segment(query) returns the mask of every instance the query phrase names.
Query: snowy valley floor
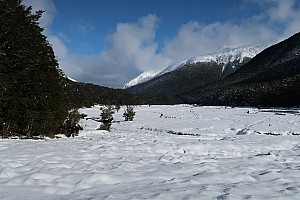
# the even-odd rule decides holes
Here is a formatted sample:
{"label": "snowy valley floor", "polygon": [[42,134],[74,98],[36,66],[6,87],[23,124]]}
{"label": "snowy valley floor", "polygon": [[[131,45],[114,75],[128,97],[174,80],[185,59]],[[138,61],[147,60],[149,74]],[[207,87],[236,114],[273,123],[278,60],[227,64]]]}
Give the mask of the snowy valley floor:
{"label": "snowy valley floor", "polygon": [[[80,121],[84,129],[78,137],[38,141],[26,140],[0,140],[0,199],[5,200],[20,199],[24,200],[91,199],[266,199],[300,199],[300,135],[300,110],[261,110],[250,108],[198,107],[187,105],[178,105],[174,106],[139,106],[135,107],[136,116],[133,122],[124,122],[122,118],[123,108],[114,117],[117,122],[112,125],[111,132],[98,131],[100,123],[89,119]],[[79,110],[91,117],[100,117],[99,106],[91,108]]]}

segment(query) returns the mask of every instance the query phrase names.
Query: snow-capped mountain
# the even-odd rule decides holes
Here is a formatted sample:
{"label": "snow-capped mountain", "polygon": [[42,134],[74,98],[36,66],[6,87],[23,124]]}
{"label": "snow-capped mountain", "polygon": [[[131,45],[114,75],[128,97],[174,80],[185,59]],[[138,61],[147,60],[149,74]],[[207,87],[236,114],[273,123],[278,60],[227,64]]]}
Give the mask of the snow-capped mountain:
{"label": "snow-capped mountain", "polygon": [[196,63],[205,63],[214,62],[218,64],[223,66],[222,72],[224,73],[228,71],[228,67],[234,68],[234,66],[228,64],[234,62],[243,63],[245,60],[245,58],[250,59],[254,57],[259,53],[271,45],[272,44],[262,44],[264,45],[259,45],[247,47],[233,48],[227,47],[214,53],[212,53],[202,56],[195,57],[188,60],[182,61],[182,62],[170,65],[160,71],[151,71],[145,72],[141,74],[137,77],[125,84],[123,88],[125,89],[148,81],[154,78],[175,70],[184,66],[189,65]]}
{"label": "snow-capped mountain", "polygon": [[204,56],[196,57],[189,60],[188,60],[186,64],[189,64],[201,62],[209,62],[213,61],[217,63],[219,65],[223,65],[223,73],[228,65],[228,64],[237,61],[241,64],[243,62],[245,58],[252,58],[269,46],[270,45],[258,45],[256,46],[240,48],[230,48],[228,47],[224,49],[223,50],[213,54],[209,54]]}
{"label": "snow-capped mountain", "polygon": [[145,82],[152,79],[152,78],[156,77],[159,72],[144,72],[137,77],[133,79],[124,85],[123,89],[129,88],[135,85],[137,85],[141,83]]}
{"label": "snow-capped mountain", "polygon": [[299,106],[300,104],[299,98],[300,94],[300,33],[297,33],[292,36],[266,49],[257,55],[230,75],[200,87],[195,88],[177,95],[183,101],[190,104],[213,105],[225,105],[242,106],[246,105],[257,106],[257,105],[281,107],[290,106]]}

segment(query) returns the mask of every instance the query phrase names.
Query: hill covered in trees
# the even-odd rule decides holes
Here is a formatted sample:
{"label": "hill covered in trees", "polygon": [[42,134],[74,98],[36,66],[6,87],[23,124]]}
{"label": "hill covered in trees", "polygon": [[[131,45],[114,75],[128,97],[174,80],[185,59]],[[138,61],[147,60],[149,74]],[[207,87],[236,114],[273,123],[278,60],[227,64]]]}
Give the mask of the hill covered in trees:
{"label": "hill covered in trees", "polygon": [[300,102],[299,98],[300,94],[300,33],[298,33],[279,43],[268,48],[259,54],[234,73],[224,79],[182,94],[181,97],[186,103],[195,103],[203,105],[211,105],[258,106],[282,106],[286,107],[295,106],[299,106]]}
{"label": "hill covered in trees", "polygon": [[115,89],[101,86],[89,83],[85,83],[75,82],[69,80],[65,80],[65,84],[64,89],[66,95],[70,106],[74,108],[78,108],[83,106],[88,107],[92,106],[96,104],[125,105],[129,105],[140,104],[140,100],[136,96],[125,91],[121,89]]}
{"label": "hill covered in trees", "polygon": [[281,42],[266,49],[252,58],[248,58],[243,62],[239,59],[228,63],[230,67],[226,69],[234,69],[225,76],[221,75],[225,72],[223,62],[220,66],[214,61],[207,61],[183,65],[175,70],[153,78],[147,81],[129,88],[126,90],[141,97],[145,103],[158,104],[169,104],[170,102],[181,103],[205,105],[252,106],[274,106],[285,107],[300,106],[300,99],[299,101],[300,92],[300,32]]}
{"label": "hill covered in trees", "polygon": [[168,100],[173,98],[173,102],[176,101],[175,97],[188,91],[191,91],[222,79],[233,73],[245,64],[269,45],[258,45],[254,46],[233,48],[225,48],[213,53],[197,57],[192,58],[186,61],[183,61],[178,64],[170,65],[159,72],[151,73],[143,73],[139,76],[123,86],[130,92],[145,98],[145,101],[156,101],[162,96],[169,96]]}

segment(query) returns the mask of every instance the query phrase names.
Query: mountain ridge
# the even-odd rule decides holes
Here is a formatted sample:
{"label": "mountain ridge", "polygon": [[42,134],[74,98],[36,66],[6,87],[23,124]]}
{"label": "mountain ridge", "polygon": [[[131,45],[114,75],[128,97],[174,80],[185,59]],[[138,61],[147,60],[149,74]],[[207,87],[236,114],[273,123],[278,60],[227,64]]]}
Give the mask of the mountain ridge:
{"label": "mountain ridge", "polygon": [[[208,54],[201,56],[194,57],[174,64],[169,65],[161,70],[159,71],[148,71],[141,74],[124,85],[123,90],[148,81],[152,79],[173,71],[178,69],[184,66],[194,64],[200,62],[204,63],[208,63],[212,61],[216,62],[219,65],[223,65],[222,74],[222,78],[235,70],[228,68],[228,64],[231,62],[237,61],[241,64],[245,58],[251,59],[255,56],[260,52],[271,45],[269,42],[268,44],[264,44],[244,47],[240,47],[234,48],[227,47],[213,53]],[[236,66],[232,66],[233,68]]]}
{"label": "mountain ridge", "polygon": [[179,96],[186,93],[187,91],[191,91],[222,79],[234,72],[249,61],[257,53],[263,49],[262,46],[258,46],[243,48],[227,48],[217,53],[199,57],[195,57],[186,61],[181,62],[179,65],[172,65],[159,72],[156,76],[145,82],[138,84],[126,89],[129,92],[138,96],[143,99],[145,103],[155,104],[158,103],[184,103]]}
{"label": "mountain ridge", "polygon": [[297,33],[292,36],[266,49],[252,59],[246,64],[235,72],[224,79],[215,82],[184,93],[179,97],[186,103],[194,103],[204,105],[236,105],[243,106],[247,105],[254,106],[262,105],[267,106],[293,106],[300,105],[299,95],[300,97],[300,33]]}

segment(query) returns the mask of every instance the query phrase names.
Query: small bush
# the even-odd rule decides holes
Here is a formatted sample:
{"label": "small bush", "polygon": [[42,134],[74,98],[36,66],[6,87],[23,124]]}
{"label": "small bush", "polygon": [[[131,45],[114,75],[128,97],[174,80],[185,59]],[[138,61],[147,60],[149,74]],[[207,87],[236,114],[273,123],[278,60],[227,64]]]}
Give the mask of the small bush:
{"label": "small bush", "polygon": [[112,122],[113,118],[114,110],[114,106],[110,105],[107,105],[103,107],[102,106],[100,110],[102,110],[101,117],[101,119],[103,123],[108,123]]}
{"label": "small bush", "polygon": [[110,131],[111,123],[102,123],[98,129],[96,130],[103,130]]}
{"label": "small bush", "polygon": [[97,130],[103,130],[110,131],[111,124],[113,120],[113,114],[116,112],[113,110],[117,109],[113,106],[111,105],[107,105],[99,109],[103,112],[101,112],[101,121],[102,123],[99,129]]}
{"label": "small bush", "polygon": [[61,129],[61,133],[68,137],[73,137],[78,135],[79,134],[79,130],[83,130],[83,128],[78,124],[80,120],[81,119],[85,117],[87,115],[81,114],[79,113],[77,109],[75,109],[70,111],[66,120],[65,120],[63,125]]}

